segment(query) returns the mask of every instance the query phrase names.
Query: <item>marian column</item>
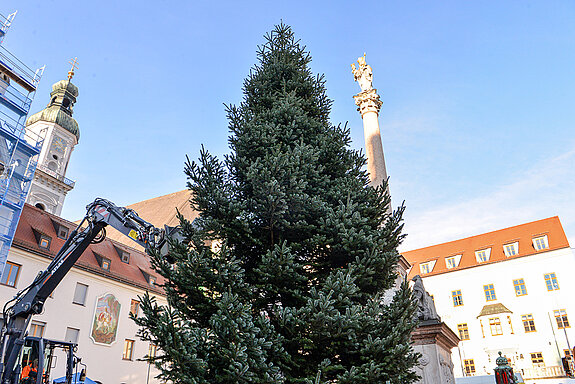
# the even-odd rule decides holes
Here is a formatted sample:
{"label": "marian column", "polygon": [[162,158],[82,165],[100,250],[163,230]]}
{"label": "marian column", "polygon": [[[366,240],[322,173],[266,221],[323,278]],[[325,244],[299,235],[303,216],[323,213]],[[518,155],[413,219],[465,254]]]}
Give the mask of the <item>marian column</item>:
{"label": "marian column", "polygon": [[[378,116],[382,103],[376,89],[373,88],[372,84],[373,76],[371,67],[366,64],[365,55],[357,59],[358,69],[355,64],[351,64],[354,79],[358,82],[361,88],[361,92],[354,96],[355,102],[362,117],[364,129],[366,155],[367,157],[367,169],[369,174],[371,186],[376,187],[383,184],[387,177],[384,155],[378,119]],[[390,188],[387,188],[388,193]]]}

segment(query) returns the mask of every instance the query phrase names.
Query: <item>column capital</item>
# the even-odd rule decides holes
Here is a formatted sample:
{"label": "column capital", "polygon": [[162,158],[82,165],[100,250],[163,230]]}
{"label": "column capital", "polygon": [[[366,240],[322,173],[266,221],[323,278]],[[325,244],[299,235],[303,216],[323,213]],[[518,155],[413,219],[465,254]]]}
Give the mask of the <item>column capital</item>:
{"label": "column capital", "polygon": [[358,107],[357,111],[358,110],[362,116],[369,112],[374,112],[378,114],[383,103],[380,99],[376,89],[370,89],[361,92],[354,96],[355,103]]}

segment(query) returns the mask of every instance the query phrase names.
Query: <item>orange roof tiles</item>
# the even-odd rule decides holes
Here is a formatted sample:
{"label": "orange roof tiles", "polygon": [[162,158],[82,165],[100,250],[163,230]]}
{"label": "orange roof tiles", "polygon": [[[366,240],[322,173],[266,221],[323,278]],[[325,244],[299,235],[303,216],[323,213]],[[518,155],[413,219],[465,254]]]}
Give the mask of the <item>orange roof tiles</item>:
{"label": "orange roof tiles", "polygon": [[[431,272],[421,276],[430,276],[479,266],[531,255],[537,253],[570,247],[568,241],[558,217],[553,217],[540,220],[453,241],[401,253],[413,267],[408,278],[421,274],[419,265],[429,261],[436,261],[434,268]],[[533,246],[532,238],[547,234],[549,248],[541,251],[536,251]],[[475,251],[491,248],[491,254],[488,261],[479,263],[476,259]],[[503,246],[514,242],[519,242],[518,253],[513,256],[505,256]],[[445,258],[462,255],[459,265],[455,268],[447,269]]]}
{"label": "orange roof tiles", "polygon": [[[155,277],[158,284],[162,284],[165,280],[152,269],[148,256],[144,253],[106,238],[103,242],[96,244],[91,244],[75,263],[75,267],[127,284],[158,293],[163,293],[160,288],[149,284],[142,272],[143,271]],[[24,205],[12,246],[52,259],[64,244],[65,240],[58,237],[54,223],[67,227],[70,233],[78,225],[27,204]],[[44,249],[39,247],[34,231],[38,232],[51,238],[49,250]],[[97,259],[95,253],[111,260],[109,271],[102,269]],[[129,264],[122,262],[114,246],[124,249],[130,254]]]}

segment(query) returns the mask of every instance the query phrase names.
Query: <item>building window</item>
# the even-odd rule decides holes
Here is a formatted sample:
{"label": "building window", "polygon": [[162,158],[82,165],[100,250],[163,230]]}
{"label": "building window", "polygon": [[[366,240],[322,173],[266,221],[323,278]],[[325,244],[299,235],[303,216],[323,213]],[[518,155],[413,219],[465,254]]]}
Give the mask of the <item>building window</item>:
{"label": "building window", "polygon": [[463,305],[462,295],[461,290],[456,290],[458,291],[452,291],[452,293],[453,303],[454,307],[461,306]]}
{"label": "building window", "polygon": [[567,357],[572,357],[572,354],[570,350],[568,349],[564,349],[563,352],[564,350],[564,355]]}
{"label": "building window", "polygon": [[474,360],[472,359],[465,359],[464,362],[465,369],[466,375],[471,376],[469,375],[474,375],[476,371],[475,368]]}
{"label": "building window", "polygon": [[149,279],[149,284],[153,286],[156,284],[156,277],[152,276],[150,276]]}
{"label": "building window", "polygon": [[50,248],[51,238],[47,236],[41,235],[38,243],[39,247],[44,249],[49,250]]}
{"label": "building window", "polygon": [[548,291],[559,290],[559,287],[557,279],[555,273],[548,273],[550,274],[545,274],[544,277]]}
{"label": "building window", "polygon": [[30,326],[29,336],[39,337],[43,337],[45,327],[46,323],[37,321],[33,321]]}
{"label": "building window", "polygon": [[129,264],[130,254],[124,250],[120,248],[115,246],[115,248],[122,262],[127,263]]}
{"label": "building window", "polygon": [[150,343],[149,348],[148,354],[148,358],[152,359],[156,357],[157,349],[157,345]]}
{"label": "building window", "polygon": [[534,322],[534,320],[532,314],[527,314],[521,316],[524,328],[526,333],[532,332],[536,332],[536,328]]}
{"label": "building window", "polygon": [[469,334],[468,327],[467,323],[461,323],[463,324],[458,324],[457,326],[459,334],[460,340],[469,340]]}
{"label": "building window", "polygon": [[89,286],[78,282],[76,285],[73,301],[74,304],[85,305],[88,287]]}
{"label": "building window", "polygon": [[533,245],[536,250],[541,250],[549,248],[547,235],[546,235],[534,238],[533,239]]}
{"label": "building window", "polygon": [[488,261],[490,258],[490,256],[491,248],[486,248],[488,249],[479,250],[475,252],[476,257],[476,261],[479,263]]}
{"label": "building window", "polygon": [[519,244],[518,242],[514,242],[514,243],[507,244],[503,246],[504,252],[504,254],[508,257],[513,256],[518,254],[518,250],[519,246],[517,245]]}
{"label": "building window", "polygon": [[492,336],[503,335],[501,323],[499,318],[490,318],[489,321],[491,333]]}
{"label": "building window", "polygon": [[562,329],[570,327],[567,315],[565,309],[561,309],[559,310],[554,310],[554,315],[557,323],[558,329]]}
{"label": "building window", "polygon": [[426,264],[420,264],[420,271],[422,274],[426,274],[430,273],[431,270],[430,269],[429,263],[424,263]]}
{"label": "building window", "polygon": [[517,280],[513,280],[516,296],[520,296],[527,295],[526,286],[524,280],[525,279],[515,279]]}
{"label": "building window", "polygon": [[132,360],[133,358],[133,354],[134,340],[126,339],[124,345],[123,356],[123,360]]}
{"label": "building window", "polygon": [[60,225],[59,226],[57,236],[62,239],[66,240],[68,236],[69,230],[67,227]]}
{"label": "building window", "polygon": [[462,255],[458,255],[450,257],[449,257],[445,259],[446,265],[447,268],[450,269],[458,267],[459,264],[461,259]]}
{"label": "building window", "polygon": [[544,361],[541,352],[535,352],[537,353],[532,353],[530,354],[532,363],[533,365],[537,365],[539,366],[544,364]]}
{"label": "building window", "polygon": [[131,301],[130,312],[133,316],[137,317],[138,315],[139,310],[140,302],[137,300],[132,299]]}
{"label": "building window", "polygon": [[0,284],[12,287],[16,287],[16,283],[18,278],[21,266],[17,264],[7,261],[4,270],[0,279]]}
{"label": "building window", "polygon": [[428,274],[432,272],[435,264],[436,262],[436,260],[432,261],[430,261],[425,263],[421,263],[420,266],[420,273],[423,274]]}
{"label": "building window", "polygon": [[496,296],[493,284],[488,284],[483,286],[486,299],[486,301],[491,301],[496,300]]}
{"label": "building window", "polygon": [[79,335],[80,330],[75,328],[67,327],[66,331],[65,340],[67,342],[75,343],[77,344],[78,343]]}
{"label": "building window", "polygon": [[110,259],[104,258],[102,258],[101,267],[106,270],[110,270],[110,266],[111,262]]}

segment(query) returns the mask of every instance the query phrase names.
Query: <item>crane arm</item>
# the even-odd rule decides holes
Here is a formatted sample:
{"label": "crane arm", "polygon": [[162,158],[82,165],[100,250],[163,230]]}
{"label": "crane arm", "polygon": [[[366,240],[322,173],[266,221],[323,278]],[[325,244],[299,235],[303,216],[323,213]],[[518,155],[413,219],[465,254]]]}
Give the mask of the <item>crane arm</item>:
{"label": "crane arm", "polygon": [[1,384],[9,384],[13,382],[14,370],[21,348],[24,342],[25,332],[33,315],[41,313],[46,300],[91,243],[97,243],[103,241],[105,237],[105,227],[109,225],[144,247],[148,255],[154,250],[160,251],[161,255],[168,255],[167,240],[177,232],[176,228],[166,227],[160,230],[138,216],[136,212],[128,208],[117,207],[113,202],[99,198],[87,206],[87,214],[76,229],[71,232],[67,240],[46,269],[38,274],[34,281],[26,288],[18,293],[13,300],[14,304],[9,307],[5,306],[3,313],[4,323],[2,330],[0,350],[2,358],[0,362]]}

